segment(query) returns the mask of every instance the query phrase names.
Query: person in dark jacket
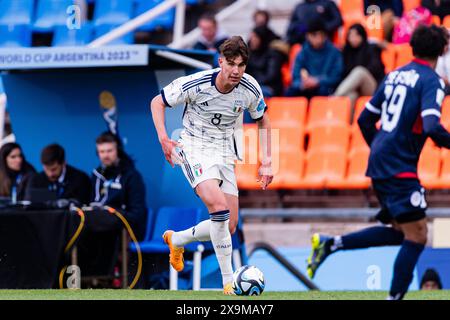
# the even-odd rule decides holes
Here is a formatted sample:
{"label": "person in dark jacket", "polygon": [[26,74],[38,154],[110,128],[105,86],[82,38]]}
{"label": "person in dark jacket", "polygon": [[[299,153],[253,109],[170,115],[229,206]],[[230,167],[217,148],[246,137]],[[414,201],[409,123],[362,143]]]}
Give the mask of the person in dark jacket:
{"label": "person in dark jacket", "polygon": [[78,205],[89,204],[91,195],[91,181],[87,174],[67,164],[65,155],[65,151],[63,147],[57,144],[52,144],[45,147],[41,153],[41,161],[44,170],[40,173],[32,178],[28,187],[27,194],[28,198],[31,189],[47,189],[56,194],[57,199],[77,200]]}
{"label": "person in dark jacket", "polygon": [[328,0],[306,0],[302,3],[298,4],[294,10],[290,20],[286,37],[288,42],[292,45],[298,43],[304,43],[308,25],[313,21],[320,20],[324,23],[326,33],[327,33],[330,40],[339,27],[343,25],[343,20],[340,12],[334,1]]}
{"label": "person in dark jacket", "polygon": [[367,37],[367,33],[364,27],[360,24],[354,24],[349,29],[347,36],[346,43],[343,50],[344,70],[344,75],[345,79],[341,82],[334,95],[339,96],[349,96],[354,103],[359,96],[372,96],[385,75],[385,68],[381,58],[381,49],[378,45],[369,43]]}
{"label": "person in dark jacket", "polygon": [[206,13],[201,16],[198,22],[198,27],[201,32],[201,34],[198,40],[194,45],[193,49],[200,50],[205,50],[213,52],[219,52],[220,47],[229,37],[221,31],[218,26],[217,20],[215,19],[214,14]]}
{"label": "person in dark jacket", "polygon": [[253,17],[254,24],[254,28],[261,27],[265,27],[267,31],[265,36],[266,36],[268,41],[270,42],[274,40],[280,39],[280,37],[271,29],[269,25],[270,21],[270,14],[268,11],[259,9],[254,12]]}
{"label": "person in dark jacket", "polygon": [[286,96],[304,96],[308,98],[315,96],[327,96],[333,93],[342,78],[343,66],[342,53],[328,40],[325,27],[321,20],[317,20],[310,23],[306,37],[307,41],[296,58],[292,78],[292,84],[286,92]]}
{"label": "person in dark jacket", "polygon": [[450,15],[450,0],[422,0],[421,5],[426,8],[430,10],[433,15],[435,15],[439,16],[442,21],[447,15]]}
{"label": "person in dark jacket", "polygon": [[435,269],[431,268],[430,268],[425,271],[425,272],[420,282],[420,290],[442,290],[443,288],[441,280],[439,275]]}
{"label": "person in dark jacket", "polygon": [[122,213],[131,225],[136,234],[140,236],[144,233],[145,221],[147,214],[146,195],[145,186],[141,175],[136,169],[133,162],[123,149],[120,139],[115,135],[109,132],[105,132],[98,137],[96,141],[96,146],[97,152],[101,165],[93,171],[92,179],[93,191],[93,202],[103,206],[110,206]]}
{"label": "person in dark jacket", "polygon": [[249,45],[251,58],[248,62],[246,72],[254,77],[260,85],[265,97],[279,96],[282,95],[283,89],[281,70],[283,63],[287,62],[287,57],[286,53],[279,50],[275,42],[270,40],[270,30],[262,26],[254,28],[250,36]]}
{"label": "person in dark jacket", "polygon": [[11,198],[12,203],[15,203],[24,199],[26,190],[31,178],[36,172],[32,165],[27,162],[20,145],[16,143],[7,143],[1,147],[0,152],[0,197]]}

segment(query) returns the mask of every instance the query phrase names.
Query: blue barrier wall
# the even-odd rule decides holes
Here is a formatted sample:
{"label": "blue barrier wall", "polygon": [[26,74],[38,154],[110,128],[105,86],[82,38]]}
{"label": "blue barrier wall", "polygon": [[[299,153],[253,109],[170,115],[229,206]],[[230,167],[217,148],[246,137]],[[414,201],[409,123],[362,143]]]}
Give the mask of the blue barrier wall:
{"label": "blue barrier wall", "polygon": [[[99,94],[106,89],[113,94],[117,102],[119,131],[125,143],[125,149],[136,161],[137,168],[143,175],[147,189],[148,206],[155,210],[162,206],[203,206],[195,195],[183,175],[180,167],[173,169],[166,163],[154,129],[149,106],[151,99],[159,92],[161,87],[167,84],[176,77],[186,74],[190,70],[179,67],[157,71],[150,68],[117,69],[77,69],[3,73],[3,80],[8,99],[8,105],[14,132],[28,159],[37,169],[41,170],[39,159],[41,149],[49,143],[58,142],[66,148],[69,163],[89,173],[99,164],[95,151],[95,138],[107,128],[103,118],[103,112],[99,104]],[[182,107],[167,110],[167,125],[169,134],[174,130],[181,127]]]}
{"label": "blue barrier wall", "polygon": [[[329,257],[320,268],[313,280],[322,291],[364,291],[379,290],[388,291],[390,287],[394,263],[399,247],[382,247],[360,250],[340,251]],[[279,263],[264,251],[256,251],[249,260],[249,264],[258,266],[265,275],[267,291],[307,291],[306,287],[302,284]],[[450,289],[450,249],[441,249],[425,248],[416,268],[410,290],[418,290],[421,278],[427,268],[434,268],[440,275],[444,289]],[[306,275],[306,261],[310,253],[310,248],[278,248],[281,254]]]}

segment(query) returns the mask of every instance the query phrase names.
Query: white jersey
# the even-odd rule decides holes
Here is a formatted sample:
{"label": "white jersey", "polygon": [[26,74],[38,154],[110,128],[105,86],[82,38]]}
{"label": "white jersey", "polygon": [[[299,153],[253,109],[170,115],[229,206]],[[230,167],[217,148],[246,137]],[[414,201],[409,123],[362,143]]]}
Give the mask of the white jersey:
{"label": "white jersey", "polygon": [[183,124],[184,129],[181,135],[182,140],[195,141],[189,144],[194,144],[210,151],[214,150],[224,156],[236,155],[236,142],[233,137],[237,119],[247,109],[254,120],[261,119],[266,109],[266,105],[259,85],[252,76],[245,74],[238,85],[230,92],[225,94],[220,92],[215,85],[216,78],[221,68],[217,68],[178,78],[161,90],[161,95],[165,104],[170,107],[184,105]]}

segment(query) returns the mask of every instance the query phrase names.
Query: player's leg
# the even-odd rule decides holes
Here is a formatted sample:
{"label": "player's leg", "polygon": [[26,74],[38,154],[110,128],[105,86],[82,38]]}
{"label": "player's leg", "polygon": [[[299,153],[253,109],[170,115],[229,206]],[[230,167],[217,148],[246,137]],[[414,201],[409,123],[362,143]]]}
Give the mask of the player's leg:
{"label": "player's leg", "polygon": [[[201,222],[195,226],[191,228],[173,233],[172,237],[172,241],[175,246],[179,247],[183,247],[190,243],[197,241],[204,242],[211,240],[210,234],[210,230],[211,220],[209,219]],[[229,226],[230,234],[233,235],[236,229],[238,222],[239,201],[237,196],[233,194],[225,193],[226,202],[228,207],[230,211],[230,219]]]}
{"label": "player's leg", "polygon": [[403,242],[394,264],[394,272],[391,286],[389,299],[401,300],[404,297],[413,278],[414,269],[427,241],[427,223],[425,218],[418,221],[406,223],[401,223],[400,227],[405,236],[405,238]]}
{"label": "player's leg", "polygon": [[207,207],[210,214],[210,236],[220,267],[224,288],[224,293],[228,294],[232,293],[231,285],[233,272],[232,265],[232,244],[230,230],[229,231],[230,212],[225,195],[220,188],[217,180],[208,180],[199,184],[196,189],[197,193]]}
{"label": "player's leg", "polygon": [[402,244],[404,236],[392,216],[387,206],[391,204],[386,201],[386,197],[391,194],[390,183],[373,181],[373,185],[382,208],[376,218],[387,226],[376,226],[367,228],[363,230],[340,236],[331,237],[315,233],[312,237],[312,250],[307,262],[307,272],[310,277],[313,278],[317,270],[329,255],[340,250],[349,250],[383,246],[393,246]]}
{"label": "player's leg", "polygon": [[239,213],[238,215],[239,209],[239,200],[238,196],[231,194],[229,194],[225,193],[225,197],[227,202],[228,207],[230,211],[230,219],[229,226],[230,234],[233,235],[236,231],[239,219]]}

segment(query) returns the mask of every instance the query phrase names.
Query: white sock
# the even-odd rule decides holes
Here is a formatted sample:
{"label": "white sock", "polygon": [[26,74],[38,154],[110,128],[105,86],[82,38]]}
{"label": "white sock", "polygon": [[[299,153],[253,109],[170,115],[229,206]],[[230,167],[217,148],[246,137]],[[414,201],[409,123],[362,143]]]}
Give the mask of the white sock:
{"label": "white sock", "polygon": [[173,233],[172,238],[172,243],[177,247],[183,247],[188,244],[196,241],[205,242],[211,240],[210,233],[210,228],[211,220],[204,220],[197,225],[191,228],[181,231]]}
{"label": "white sock", "polygon": [[225,211],[222,211],[211,215],[211,225],[210,230],[211,238],[221,271],[223,281],[223,285],[227,284],[232,282],[233,271],[232,266],[232,246],[231,235],[229,229],[229,210]]}

